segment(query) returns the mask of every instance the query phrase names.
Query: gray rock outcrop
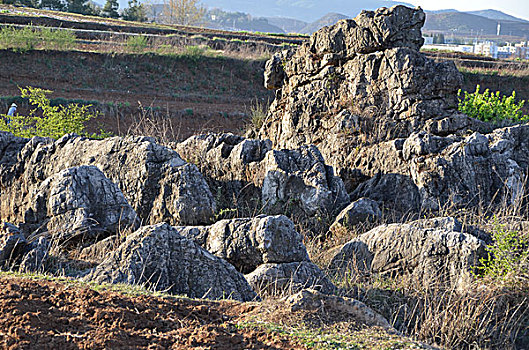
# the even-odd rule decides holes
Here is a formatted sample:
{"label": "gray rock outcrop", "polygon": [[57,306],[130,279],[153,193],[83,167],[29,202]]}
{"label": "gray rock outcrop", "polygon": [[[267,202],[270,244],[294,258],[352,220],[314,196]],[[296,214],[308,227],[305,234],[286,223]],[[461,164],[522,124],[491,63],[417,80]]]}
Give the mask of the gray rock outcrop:
{"label": "gray rock outcrop", "polygon": [[302,146],[293,150],[272,150],[270,141],[249,139],[229,134],[210,134],[194,136],[175,146],[176,151],[190,162],[200,164],[201,168],[216,196],[225,200],[224,206],[230,208],[237,207],[245,212],[261,209],[267,214],[295,213],[312,216],[320,212],[335,212],[350,202],[343,183],[340,178],[334,175],[332,168],[326,165],[319,150],[313,146]]}
{"label": "gray rock outcrop", "polygon": [[397,332],[383,316],[379,314],[363,303],[357,300],[350,298],[324,294],[316,290],[310,289],[304,289],[286,299],[286,303],[290,306],[292,312],[296,312],[302,310],[314,311],[319,310],[331,314],[346,314],[356,322],[371,327],[380,327],[391,332]]}
{"label": "gray rock outcrop", "polygon": [[25,250],[27,245],[27,241],[22,233],[19,228],[12,224],[3,222],[0,227],[0,268],[8,268],[12,266]]}
{"label": "gray rock outcrop", "polygon": [[410,276],[426,286],[438,283],[451,285],[460,288],[466,285],[471,279],[471,270],[479,264],[479,259],[486,257],[485,243],[470,233],[462,232],[460,223],[453,219],[446,218],[435,220],[422,220],[408,224],[399,224],[381,225],[345,244],[332,259],[329,269],[342,272],[349,267],[363,271],[400,276]]}
{"label": "gray rock outcrop", "polygon": [[47,179],[67,169],[84,165],[96,166],[111,181],[116,184],[143,222],[154,223],[165,221],[174,224],[205,224],[210,222],[215,211],[215,202],[207,184],[195,165],[189,164],[182,160],[176,152],[155,143],[153,139],[145,137],[124,138],[116,137],[99,140],[92,140],[68,134],[56,141],[40,138],[26,139],[16,138],[8,134],[0,134],[1,185],[3,189],[0,195],[0,215],[4,220],[16,223],[25,223],[23,208],[30,204],[35,191]]}
{"label": "gray rock outcrop", "polygon": [[145,226],[129,236],[115,251],[85,277],[85,281],[137,284],[145,285],[150,288],[175,294],[184,294],[190,297],[215,299],[228,298],[244,301],[254,300],[257,296],[243,276],[230,264],[206,251],[191,240],[180,235],[178,229],[165,224],[160,224],[151,226]]}
{"label": "gray rock outcrop", "polygon": [[341,230],[349,230],[359,223],[375,221],[381,217],[382,213],[377,202],[371,199],[365,198],[361,198],[358,200],[353,202],[340,213],[335,220],[329,229],[333,232]]}
{"label": "gray rock outcrop", "polygon": [[353,20],[342,20],[313,34],[309,42],[292,51],[277,55],[267,63],[267,87],[277,89],[276,98],[258,135],[262,138],[269,138],[274,148],[296,148],[306,144],[314,144],[319,148],[325,160],[343,180],[352,200],[366,197],[377,201],[381,207],[397,211],[404,215],[421,211],[438,211],[447,207],[466,208],[490,204],[517,204],[524,193],[524,180],[528,175],[527,126],[523,125],[494,130],[493,125],[473,119],[457,111],[457,92],[463,81],[453,63],[437,63],[418,52],[422,42],[421,31],[425,16],[422,10],[396,6],[389,9],[383,8],[373,12],[365,11]]}
{"label": "gray rock outcrop", "polygon": [[[406,137],[419,127],[426,127],[427,121],[432,118],[441,119],[451,116],[457,103],[456,93],[463,81],[453,63],[436,63],[422,55],[419,50],[423,42],[421,31],[425,18],[423,10],[396,6],[389,9],[383,8],[376,11],[364,11],[354,19],[340,21],[333,26],[323,28],[311,36],[310,41],[289,54],[283,53],[271,59],[267,64],[268,87],[276,89],[280,86],[279,93],[271,107],[267,120],[260,132],[261,138],[270,138],[276,148],[295,148],[305,144],[314,144],[318,146],[325,158],[338,168],[351,167],[343,161],[358,145],[400,137]],[[362,140],[362,134],[369,134],[369,140]],[[347,111],[351,105],[355,108]]]}
{"label": "gray rock outcrop", "polygon": [[304,244],[302,235],[297,232],[292,221],[284,216],[260,216],[253,218],[222,220],[210,226],[200,227],[178,227],[174,228],[182,235],[193,240],[212,254],[229,262],[239,271],[243,273],[252,287],[261,294],[280,294],[296,292],[303,288],[309,287],[318,289],[328,294],[336,289],[320,268],[311,262]]}

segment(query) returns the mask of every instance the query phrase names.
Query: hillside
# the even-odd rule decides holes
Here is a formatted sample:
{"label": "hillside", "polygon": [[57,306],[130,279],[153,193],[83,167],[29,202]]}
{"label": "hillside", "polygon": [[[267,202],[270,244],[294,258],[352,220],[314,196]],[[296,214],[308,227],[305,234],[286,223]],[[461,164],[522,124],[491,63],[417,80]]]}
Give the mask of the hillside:
{"label": "hillside", "polygon": [[512,16],[500,11],[491,9],[486,9],[488,10],[470,11],[466,12],[468,13],[484,17],[495,20],[516,21],[529,23],[529,21],[513,16]]}
{"label": "hillside", "polygon": [[326,26],[333,25],[338,21],[344,19],[350,18],[351,17],[338,13],[329,13],[318,20],[314,22],[307,25],[301,29],[300,33],[309,34],[311,34],[323,27]]}
{"label": "hillside", "polygon": [[302,29],[308,24],[307,22],[291,18],[285,17],[266,17],[269,23],[279,27],[286,33],[302,33]]}
{"label": "hillside", "polygon": [[352,1],[344,0],[336,0],[322,1],[314,0],[288,1],[269,0],[255,1],[233,0],[205,0],[201,2],[209,8],[220,8],[226,11],[248,13],[254,16],[272,17],[279,16],[285,16],[285,14],[306,22],[313,22],[325,14],[330,12],[343,13],[353,17],[363,10],[373,10],[380,7],[390,7],[399,4],[405,4],[405,2],[378,0],[373,1],[361,0]]}

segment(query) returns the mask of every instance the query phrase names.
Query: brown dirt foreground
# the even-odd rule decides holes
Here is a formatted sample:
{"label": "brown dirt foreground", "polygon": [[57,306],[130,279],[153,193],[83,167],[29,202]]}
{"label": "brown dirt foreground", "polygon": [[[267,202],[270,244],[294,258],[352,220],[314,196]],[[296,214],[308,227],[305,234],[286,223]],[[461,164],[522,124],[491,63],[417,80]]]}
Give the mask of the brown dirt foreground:
{"label": "brown dirt foreground", "polygon": [[219,302],[150,296],[131,296],[109,291],[96,291],[85,287],[60,283],[44,280],[34,280],[20,277],[0,276],[0,347],[8,349],[184,349],[188,348],[201,349],[306,349],[299,342],[281,335],[268,332],[236,327],[238,319],[249,313],[256,307],[255,303],[241,303],[226,301]]}

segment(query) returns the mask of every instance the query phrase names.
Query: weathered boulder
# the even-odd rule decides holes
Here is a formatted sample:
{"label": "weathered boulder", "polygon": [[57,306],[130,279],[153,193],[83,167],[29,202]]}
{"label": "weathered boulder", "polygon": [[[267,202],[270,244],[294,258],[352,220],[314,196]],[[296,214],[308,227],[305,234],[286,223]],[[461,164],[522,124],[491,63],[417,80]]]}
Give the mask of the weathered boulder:
{"label": "weathered boulder", "polygon": [[352,198],[368,198],[377,202],[383,207],[405,214],[417,212],[421,207],[421,199],[418,187],[409,176],[391,173],[387,174],[379,173],[367,181],[361,184],[355,189],[351,195]]}
{"label": "weathered boulder", "polygon": [[142,220],[147,223],[166,221],[175,224],[200,224],[209,223],[215,211],[215,201],[204,179],[196,167],[183,161],[176,152],[155,143],[152,138],[142,137],[123,138],[115,137],[102,140],[92,140],[73,135],[67,135],[56,141],[50,139],[34,138],[30,140],[17,138],[2,133],[0,140],[0,155],[2,172],[1,183],[3,189],[0,195],[0,217],[16,223],[24,222],[22,208],[29,203],[34,191],[47,179],[63,170],[84,165],[90,165],[99,168],[109,180],[116,184]]}
{"label": "weathered boulder", "polygon": [[266,294],[271,295],[280,295],[286,293],[295,293],[306,288],[310,288],[318,290],[324,293],[333,293],[336,288],[322,270],[313,263],[308,261],[297,262],[276,264],[265,264],[261,265],[255,270],[245,276],[251,286],[262,295]]}
{"label": "weathered boulder", "polygon": [[33,190],[21,209],[21,227],[24,231],[36,233],[46,232],[51,238],[59,244],[71,244],[79,242],[95,242],[102,236],[132,228],[138,224],[136,214],[117,186],[113,183],[95,166],[81,166],[66,169],[49,177]]}
{"label": "weathered boulder", "polygon": [[440,205],[446,203],[458,207],[468,207],[491,203],[520,204],[524,193],[524,182],[526,177],[529,158],[522,150],[528,150],[529,125],[521,125],[497,130],[490,134],[486,135],[475,133],[464,138],[444,143],[442,147],[438,147],[438,141],[431,139],[437,144],[433,147],[428,145],[417,147],[417,139],[414,134],[406,141],[405,150],[405,156],[409,165],[409,173],[412,180],[418,187],[421,199],[421,208],[436,210],[441,209]]}
{"label": "weathered boulder", "polygon": [[27,241],[22,233],[19,228],[12,224],[3,222],[0,227],[0,268],[8,268],[12,266],[25,250],[27,245]]}
{"label": "weathered boulder", "polygon": [[461,232],[461,225],[453,219],[443,219],[441,220],[423,220],[406,224],[398,224],[382,225],[352,240],[344,245],[333,258],[330,265],[331,270],[340,271],[351,268],[377,273],[401,276],[411,276],[425,285],[430,285],[436,283],[462,287],[471,280],[471,270],[479,263],[479,259],[486,256],[485,243],[470,233]]}
{"label": "weathered boulder", "polygon": [[346,314],[354,320],[354,321],[369,327],[380,327],[388,331],[397,332],[385,318],[360,301],[350,298],[325,294],[313,289],[305,289],[293,295],[286,298],[286,302],[290,307],[292,312],[296,312],[300,310],[314,311],[319,310],[333,315],[340,314]]}
{"label": "weathered boulder", "polygon": [[254,218],[222,220],[211,226],[201,227],[179,228],[182,235],[192,239],[209,252],[227,261],[235,266],[237,270],[243,273],[253,272],[258,266],[268,263],[284,263],[310,261],[304,244],[302,235],[296,231],[293,222],[284,216],[266,216],[262,215]]}
{"label": "weathered boulder", "polygon": [[262,208],[267,214],[280,214],[286,211],[311,216],[319,212],[335,212],[350,202],[341,179],[334,175],[332,168],[326,165],[318,149],[313,146],[303,146],[294,150],[272,150],[270,141],[247,139],[230,134],[206,134],[192,137],[174,147],[188,161],[199,164],[211,187],[218,197],[225,200],[223,206],[230,208],[236,206],[246,214],[250,214],[253,210]]}
{"label": "weathered boulder", "polygon": [[206,251],[191,240],[180,235],[179,230],[164,223],[156,225],[143,227],[134,233],[128,236],[126,240],[99,265],[83,278],[87,281],[94,281],[98,283],[122,283],[146,285],[150,288],[176,294],[184,294],[190,297],[215,299],[228,298],[244,301],[249,301],[255,299],[256,295],[243,276],[230,264]]}
{"label": "weathered boulder", "polygon": [[24,273],[33,272],[45,272],[45,265],[49,257],[50,243],[45,237],[39,237],[37,240],[28,245],[26,249],[27,251],[20,262],[19,271]]}
{"label": "weathered boulder", "polygon": [[367,198],[361,198],[358,200],[353,202],[340,213],[331,226],[330,230],[333,232],[341,230],[350,230],[357,224],[369,221],[374,221],[378,219],[382,216],[382,213],[377,202]]}

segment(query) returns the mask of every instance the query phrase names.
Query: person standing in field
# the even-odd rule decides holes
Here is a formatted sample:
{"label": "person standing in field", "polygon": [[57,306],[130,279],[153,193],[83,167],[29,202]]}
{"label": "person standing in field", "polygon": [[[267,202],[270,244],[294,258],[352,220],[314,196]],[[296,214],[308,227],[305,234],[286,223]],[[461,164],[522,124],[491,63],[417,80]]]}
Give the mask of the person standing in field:
{"label": "person standing in field", "polygon": [[17,106],[14,102],[10,107],[7,113],[8,116],[14,116],[15,111],[16,113]]}
{"label": "person standing in field", "polygon": [[7,113],[8,118],[7,118],[6,122],[9,126],[10,122],[10,118],[8,117],[13,117],[16,111],[17,107],[18,106],[14,103],[13,102],[9,109]]}

